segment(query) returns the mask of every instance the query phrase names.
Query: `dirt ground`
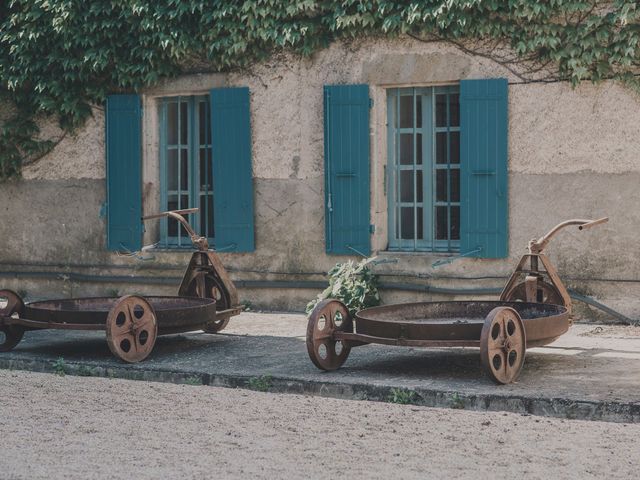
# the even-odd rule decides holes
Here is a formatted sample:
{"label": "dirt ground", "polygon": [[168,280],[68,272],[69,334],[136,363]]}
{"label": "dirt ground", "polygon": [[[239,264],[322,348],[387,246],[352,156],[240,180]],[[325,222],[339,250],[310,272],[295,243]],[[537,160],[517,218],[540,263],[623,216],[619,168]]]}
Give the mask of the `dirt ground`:
{"label": "dirt ground", "polygon": [[640,470],[640,425],[561,420],[494,412],[485,413],[425,408],[416,406],[274,394],[199,386],[166,384],[0,370],[0,478],[7,480],[19,479],[160,478],[374,478],[517,478],[538,479],[638,478]]}

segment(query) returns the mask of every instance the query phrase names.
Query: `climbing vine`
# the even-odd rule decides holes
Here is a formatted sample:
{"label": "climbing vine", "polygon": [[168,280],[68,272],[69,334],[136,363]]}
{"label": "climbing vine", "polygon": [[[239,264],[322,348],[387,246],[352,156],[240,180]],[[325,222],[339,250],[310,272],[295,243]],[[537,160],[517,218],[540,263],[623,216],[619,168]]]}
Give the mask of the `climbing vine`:
{"label": "climbing vine", "polygon": [[0,12],[0,180],[19,175],[23,164],[48,152],[56,141],[40,138],[37,119],[56,117],[64,132],[72,132],[91,115],[92,106],[101,105],[108,93],[139,90],[203,64],[213,71],[226,71],[246,67],[284,49],[307,56],[335,41],[365,37],[410,35],[422,41],[449,41],[461,49],[497,60],[524,81],[568,81],[575,85],[584,80],[615,79],[640,91],[640,9],[635,1],[553,0],[542,2],[527,0],[394,1],[388,0],[216,0],[9,0]]}

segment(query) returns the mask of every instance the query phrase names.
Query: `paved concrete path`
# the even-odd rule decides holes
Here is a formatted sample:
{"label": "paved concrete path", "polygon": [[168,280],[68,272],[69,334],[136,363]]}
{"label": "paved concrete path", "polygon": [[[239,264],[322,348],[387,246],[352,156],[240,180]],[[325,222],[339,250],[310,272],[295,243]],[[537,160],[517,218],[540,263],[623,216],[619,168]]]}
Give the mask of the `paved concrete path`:
{"label": "paved concrete path", "polygon": [[483,373],[477,348],[422,349],[371,345],[354,348],[343,368],[334,372],[322,372],[315,368],[307,356],[305,342],[306,318],[301,314],[257,313],[246,312],[231,320],[229,327],[220,335],[193,333],[159,337],[153,352],[147,360],[133,365],[124,364],[112,356],[102,332],[27,331],[24,339],[12,352],[0,354],[0,367],[38,371],[55,371],[55,362],[69,374],[103,376],[182,383],[201,383],[215,386],[264,388],[274,392],[306,393],[343,398],[390,400],[398,388],[414,391],[413,402],[423,405],[483,410],[500,410],[558,417],[625,422],[640,422],[640,328],[587,325],[577,325],[552,345],[528,350],[524,368],[516,384],[496,386]]}

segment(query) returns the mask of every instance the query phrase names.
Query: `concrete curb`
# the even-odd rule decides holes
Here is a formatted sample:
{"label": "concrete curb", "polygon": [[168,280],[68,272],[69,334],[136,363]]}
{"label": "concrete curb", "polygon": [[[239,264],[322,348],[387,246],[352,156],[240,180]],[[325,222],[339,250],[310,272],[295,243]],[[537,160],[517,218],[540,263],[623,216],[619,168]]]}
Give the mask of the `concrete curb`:
{"label": "concrete curb", "polygon": [[181,384],[204,385],[228,388],[238,388],[276,393],[288,393],[336,398],[412,404],[418,406],[459,409],[478,411],[501,411],[521,414],[583,420],[628,423],[640,423],[640,403],[607,402],[515,395],[479,394],[468,394],[461,391],[450,391],[421,388],[409,390],[382,384],[319,381],[273,376],[252,377],[240,375],[211,374],[199,372],[146,369],[138,363],[135,367],[129,365],[104,367],[75,362],[64,361],[60,363],[44,360],[0,359],[0,368],[7,370],[22,370],[35,372],[113,378]]}

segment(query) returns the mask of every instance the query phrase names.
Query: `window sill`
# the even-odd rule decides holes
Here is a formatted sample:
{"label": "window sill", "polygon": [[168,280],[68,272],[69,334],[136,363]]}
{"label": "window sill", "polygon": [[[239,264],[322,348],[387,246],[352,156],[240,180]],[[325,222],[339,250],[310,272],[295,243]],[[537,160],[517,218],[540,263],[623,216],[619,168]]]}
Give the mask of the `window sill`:
{"label": "window sill", "polygon": [[409,257],[413,256],[420,257],[438,257],[438,258],[455,256],[459,255],[459,251],[442,252],[440,251],[417,251],[395,250],[382,250],[377,252],[377,256],[387,257],[396,256],[404,256]]}
{"label": "window sill", "polygon": [[192,246],[168,246],[159,246],[152,249],[148,250],[149,253],[191,253],[197,250]]}

